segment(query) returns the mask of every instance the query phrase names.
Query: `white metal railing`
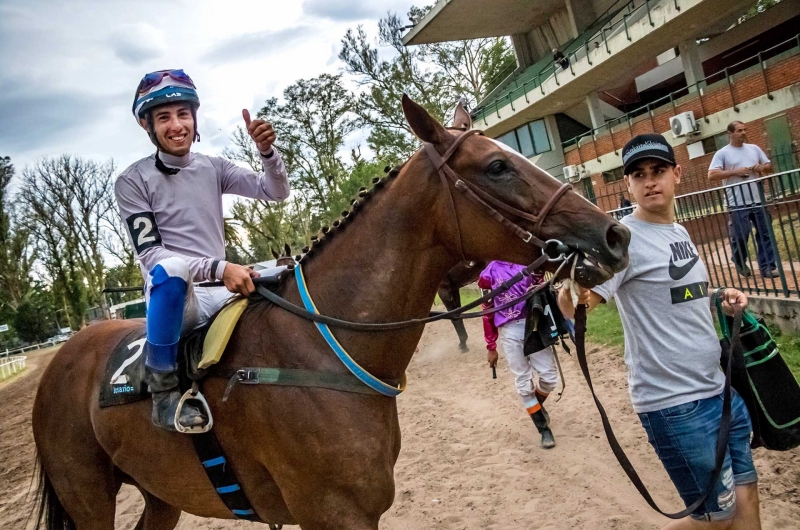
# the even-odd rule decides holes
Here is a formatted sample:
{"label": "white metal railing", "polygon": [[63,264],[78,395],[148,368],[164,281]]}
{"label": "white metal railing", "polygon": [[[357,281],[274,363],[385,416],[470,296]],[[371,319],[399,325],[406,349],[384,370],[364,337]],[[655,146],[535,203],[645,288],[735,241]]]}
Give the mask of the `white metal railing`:
{"label": "white metal railing", "polygon": [[12,356],[0,361],[0,380],[3,380],[25,369],[27,356]]}

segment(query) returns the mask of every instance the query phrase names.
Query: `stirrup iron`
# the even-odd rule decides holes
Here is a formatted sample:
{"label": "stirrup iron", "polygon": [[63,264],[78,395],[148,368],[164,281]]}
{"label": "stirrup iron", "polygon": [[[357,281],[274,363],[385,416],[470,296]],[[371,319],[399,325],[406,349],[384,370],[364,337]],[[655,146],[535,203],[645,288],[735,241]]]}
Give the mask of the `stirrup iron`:
{"label": "stirrup iron", "polygon": [[[177,432],[187,434],[197,434],[209,432],[213,426],[213,418],[207,402],[205,398],[199,390],[199,386],[196,381],[192,383],[192,387],[185,392],[181,397],[176,408],[175,415],[173,420],[174,426]],[[195,400],[201,413],[205,414],[208,419],[207,423],[203,426],[187,427],[182,426],[179,421],[181,411],[186,401],[191,400]]]}

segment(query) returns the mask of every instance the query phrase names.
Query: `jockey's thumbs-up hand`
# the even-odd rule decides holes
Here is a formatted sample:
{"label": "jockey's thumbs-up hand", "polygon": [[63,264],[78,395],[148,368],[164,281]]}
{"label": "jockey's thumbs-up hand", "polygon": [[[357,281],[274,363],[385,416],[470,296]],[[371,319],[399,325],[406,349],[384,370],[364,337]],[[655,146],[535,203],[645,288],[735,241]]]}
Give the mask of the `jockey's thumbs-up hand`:
{"label": "jockey's thumbs-up hand", "polygon": [[276,138],[276,134],[271,123],[261,119],[251,120],[250,112],[246,109],[242,109],[242,114],[249,136],[252,138],[260,152],[265,155],[269,153]]}
{"label": "jockey's thumbs-up hand", "polygon": [[260,276],[259,273],[241,265],[234,264],[230,262],[226,264],[223,274],[222,280],[229,292],[238,293],[245,296],[249,296],[256,289],[252,279]]}

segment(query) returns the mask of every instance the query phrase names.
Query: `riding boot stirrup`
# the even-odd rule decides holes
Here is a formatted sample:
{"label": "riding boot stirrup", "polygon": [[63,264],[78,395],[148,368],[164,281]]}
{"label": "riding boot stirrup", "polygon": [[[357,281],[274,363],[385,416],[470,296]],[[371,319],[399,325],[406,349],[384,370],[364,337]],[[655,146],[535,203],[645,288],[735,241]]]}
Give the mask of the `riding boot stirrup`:
{"label": "riding boot stirrup", "polygon": [[206,432],[211,429],[213,422],[206,400],[194,386],[182,396],[178,389],[178,380],[176,372],[157,372],[148,368],[146,374],[149,390],[152,394],[153,402],[151,420],[154,425],[166,430],[184,433],[199,433]]}

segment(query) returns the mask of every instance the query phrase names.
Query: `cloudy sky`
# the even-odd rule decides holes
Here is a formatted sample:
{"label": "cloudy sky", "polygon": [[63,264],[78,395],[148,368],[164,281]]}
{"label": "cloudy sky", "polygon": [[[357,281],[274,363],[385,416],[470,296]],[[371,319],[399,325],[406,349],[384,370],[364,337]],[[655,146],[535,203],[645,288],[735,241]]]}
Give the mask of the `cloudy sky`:
{"label": "cloudy sky", "polygon": [[228,144],[231,131],[242,121],[241,108],[259,109],[267,97],[280,96],[283,89],[297,79],[341,71],[342,65],[337,56],[341,38],[347,29],[362,24],[374,35],[378,19],[390,10],[405,15],[414,0],[174,0],[170,2],[147,0],[0,0],[0,156],[10,156],[18,170],[42,157],[70,153],[99,160],[113,159],[121,170],[154,150],[146,135],[134,121],[131,110],[134,92],[144,72],[168,68],[183,68],[196,82],[201,100],[198,125],[203,141],[193,149],[209,154],[218,154]]}

